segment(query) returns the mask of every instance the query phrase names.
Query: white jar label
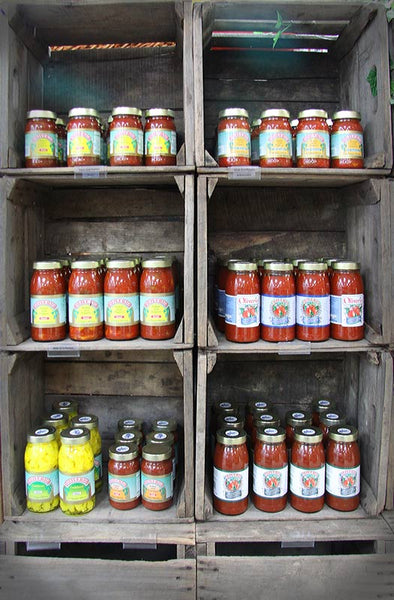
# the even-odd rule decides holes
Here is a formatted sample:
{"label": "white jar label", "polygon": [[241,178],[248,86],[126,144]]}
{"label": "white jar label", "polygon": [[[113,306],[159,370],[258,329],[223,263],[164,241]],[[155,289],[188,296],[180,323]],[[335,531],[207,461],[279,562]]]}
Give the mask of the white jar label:
{"label": "white jar label", "polygon": [[288,490],[288,465],[277,469],[267,469],[259,466],[254,463],[253,466],[253,489],[254,493],[261,497],[269,499],[282,497],[286,495]]}
{"label": "white jar label", "polygon": [[354,327],[363,326],[364,322],[364,294],[353,294],[351,295],[340,295],[342,296],[330,295],[330,301],[331,323],[340,325],[343,327]]}
{"label": "white jar label", "polygon": [[238,295],[234,296],[226,294],[226,303],[225,322],[241,328],[249,328],[259,326],[260,318],[260,294],[252,294]]}
{"label": "white jar label", "polygon": [[221,500],[231,502],[240,501],[248,496],[249,471],[249,467],[247,467],[241,471],[224,471],[214,467],[214,487],[213,492],[216,497]]}
{"label": "white jar label", "polygon": [[313,296],[296,294],[296,314],[297,324],[302,326],[319,327],[323,327],[330,324],[330,295],[318,296]]}
{"label": "white jar label", "polygon": [[314,469],[303,469],[291,463],[290,466],[290,491],[297,496],[306,499],[315,499],[324,495],[325,491],[325,466]]}
{"label": "white jar label", "polygon": [[342,498],[348,498],[356,496],[360,493],[360,465],[353,468],[339,468],[326,463],[326,491],[332,495]]}
{"label": "white jar label", "polygon": [[261,324],[266,326],[279,328],[295,326],[295,296],[285,296],[281,297],[266,295],[261,295]]}

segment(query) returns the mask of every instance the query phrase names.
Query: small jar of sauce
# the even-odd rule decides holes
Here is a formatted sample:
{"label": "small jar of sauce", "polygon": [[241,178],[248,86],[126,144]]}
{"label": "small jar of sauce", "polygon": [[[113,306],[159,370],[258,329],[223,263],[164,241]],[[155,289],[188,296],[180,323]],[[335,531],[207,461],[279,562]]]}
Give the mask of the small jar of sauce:
{"label": "small jar of sauce", "polygon": [[138,430],[125,430],[123,429],[115,433],[114,440],[116,444],[125,445],[134,444],[138,447],[139,456],[141,456],[142,451],[143,433]]}
{"label": "small jar of sauce", "polygon": [[257,437],[254,449],[253,476],[253,503],[257,509],[267,512],[278,512],[284,509],[287,503],[288,479],[288,460],[285,439],[285,432],[281,427],[268,426],[257,431]]}
{"label": "small jar of sauce", "polygon": [[109,126],[109,135],[110,141],[109,160],[111,166],[139,166],[143,164],[144,141],[143,139],[144,135],[142,121],[142,111],[134,107],[117,107],[112,110],[112,120]]}
{"label": "small jar of sauce", "polygon": [[310,426],[296,429],[291,452],[290,475],[290,502],[292,507],[302,512],[309,513],[320,511],[324,505],[325,481],[325,458],[324,449],[322,441],[323,434],[319,429]]}
{"label": "small jar of sauce", "polygon": [[32,110],[27,113],[27,119],[25,129],[25,164],[26,168],[43,168],[56,167],[58,164],[58,139],[56,123],[57,116],[54,112],[43,110]]}
{"label": "small jar of sauce", "polygon": [[327,114],[325,110],[309,109],[299,113],[298,117],[299,121],[297,129],[296,140],[296,145],[297,167],[302,168],[328,168],[330,165],[330,143],[329,128],[327,124]]}
{"label": "small jar of sauce", "polygon": [[357,440],[358,436],[358,432],[356,428],[351,426],[335,426],[330,430],[327,451],[326,462],[326,501],[327,505],[336,510],[343,511],[350,511],[354,510],[358,507],[360,498],[360,452]]}
{"label": "small jar of sauce", "polygon": [[333,273],[331,280],[330,310],[331,316],[331,326],[330,330],[332,338],[344,341],[354,341],[363,339],[364,335],[364,288],[359,263],[348,261],[337,261],[332,264]]}
{"label": "small jar of sauce", "polygon": [[141,489],[140,472],[140,461],[137,446],[134,444],[114,444],[109,449],[108,476],[108,487],[109,501],[111,506],[119,510],[129,510],[134,508],[140,504]]}
{"label": "small jar of sauce", "polygon": [[229,108],[219,112],[218,135],[218,162],[220,167],[247,166],[251,165],[251,138],[248,112],[242,108]]}
{"label": "small jar of sauce", "polygon": [[283,109],[269,109],[261,112],[261,123],[259,131],[259,161],[260,167],[292,167],[292,138],[290,122],[290,115],[288,111]]}
{"label": "small jar of sauce", "polygon": [[71,266],[72,272],[69,282],[69,294],[68,298],[69,302],[69,334],[71,339],[78,341],[94,341],[102,338],[104,333],[103,318],[103,289],[102,280],[98,272],[99,263],[96,261],[74,261]]}
{"label": "small jar of sauce", "polygon": [[333,116],[333,123],[331,133],[331,166],[334,168],[346,168],[361,169],[364,165],[364,152],[363,129],[361,125],[361,116],[359,112],[350,110],[337,111]]}
{"label": "small jar of sauce", "polygon": [[169,508],[173,502],[172,452],[171,447],[163,444],[158,444],[150,443],[145,445],[142,452],[141,473],[141,483],[142,503],[147,509],[157,511]]}
{"label": "small jar of sauce", "polygon": [[145,151],[145,166],[169,166],[176,165],[177,143],[176,137],[175,114],[171,109],[154,108],[146,111],[145,115],[146,119],[145,124],[145,143],[144,147]]}
{"label": "small jar of sauce", "polygon": [[61,270],[61,263],[56,261],[41,261],[33,263],[33,275],[30,284],[30,310],[31,336],[34,341],[56,341],[64,339],[67,333],[66,292],[66,283]]}
{"label": "small jar of sauce", "polygon": [[274,428],[280,427],[280,418],[274,413],[268,412],[266,413],[260,414],[253,419],[252,431],[250,436],[251,438],[251,447],[254,448],[256,441],[257,433],[261,428],[268,427],[276,427]]}
{"label": "small jar of sauce", "polygon": [[138,337],[140,328],[139,324],[140,320],[139,309],[139,285],[138,276],[135,270],[135,262],[127,260],[110,260],[107,264],[107,270],[104,281],[104,308],[105,330],[105,338],[113,340],[129,340]]}
{"label": "small jar of sauce", "polygon": [[140,328],[141,336],[146,339],[158,340],[167,339],[174,337],[176,328],[175,287],[171,261],[170,259],[152,259],[150,260],[144,260],[142,264],[142,272],[140,280],[140,315],[141,323]]}
{"label": "small jar of sauce", "polygon": [[246,511],[248,506],[249,476],[249,458],[246,443],[246,432],[233,429],[222,429],[217,432],[216,437],[217,442],[215,447],[214,456],[213,479],[214,479],[213,500],[214,509],[223,514],[228,515],[239,515]]}
{"label": "small jar of sauce", "polygon": [[101,158],[101,131],[98,112],[91,108],[72,108],[68,114],[69,120],[67,126],[67,165],[70,167],[99,165]]}

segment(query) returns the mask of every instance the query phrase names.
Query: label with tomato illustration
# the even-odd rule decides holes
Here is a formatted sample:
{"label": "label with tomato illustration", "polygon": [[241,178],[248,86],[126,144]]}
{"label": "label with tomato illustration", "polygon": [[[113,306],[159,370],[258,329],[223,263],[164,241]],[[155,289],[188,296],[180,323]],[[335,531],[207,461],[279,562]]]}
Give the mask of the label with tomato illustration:
{"label": "label with tomato illustration", "polygon": [[340,296],[332,295],[330,296],[331,316],[331,323],[340,325],[343,327],[361,327],[364,323],[364,294],[353,294],[351,295],[344,295]]}
{"label": "label with tomato illustration", "polygon": [[112,326],[131,326],[139,323],[139,295],[136,293],[132,294],[104,294],[104,315],[106,324]]}
{"label": "label with tomato illustration", "polygon": [[152,129],[145,132],[145,156],[176,156],[177,151],[176,136],[176,132],[172,130],[158,129]]}
{"label": "label with tomato illustration", "polygon": [[356,496],[360,493],[360,466],[356,466],[352,468],[339,468],[327,463],[326,466],[326,491],[335,496],[342,498],[348,498]]}
{"label": "label with tomato illustration", "polygon": [[329,325],[330,321],[330,295],[317,296],[301,295],[297,294],[296,299],[296,321],[299,326],[322,327]]}
{"label": "label with tomato illustration", "polygon": [[119,127],[110,130],[110,156],[143,156],[144,145],[143,140],[143,131],[139,129],[135,129],[126,127]]}
{"label": "label with tomato illustration", "polygon": [[364,155],[363,142],[363,135],[361,132],[351,131],[338,131],[331,135],[331,157],[334,159],[341,159],[345,158],[350,159],[362,159]]}
{"label": "label with tomato illustration", "polygon": [[69,294],[69,322],[71,326],[78,327],[88,327],[101,325],[103,321],[103,296],[99,294],[95,295],[88,295],[79,294],[77,295]]}
{"label": "label with tomato illustration", "polygon": [[270,327],[290,327],[295,325],[295,296],[278,297],[267,295],[261,295],[261,324]]}
{"label": "label with tomato illustration", "polygon": [[120,476],[108,473],[108,487],[109,497],[116,502],[121,503],[126,503],[138,498],[140,495],[140,471],[129,475]]}
{"label": "label with tomato illustration", "polygon": [[140,295],[140,314],[141,324],[151,326],[153,325],[158,326],[173,324],[175,321],[175,293],[170,293],[154,294],[144,293]]}
{"label": "label with tomato illustration", "polygon": [[42,158],[53,159],[57,159],[58,155],[58,138],[57,134],[49,131],[33,131],[25,134],[25,157],[29,159],[38,159]]}
{"label": "label with tomato illustration", "polygon": [[304,469],[299,467],[292,463],[290,465],[290,491],[294,494],[305,499],[313,498],[314,499],[318,498],[324,495],[325,491],[325,465],[319,468],[313,469]]}
{"label": "label with tomato illustration", "polygon": [[244,129],[226,129],[218,132],[218,157],[229,157],[233,158],[238,157],[250,158],[251,154],[251,137],[249,132]]}
{"label": "label with tomato illustration", "polygon": [[87,129],[73,129],[67,132],[67,156],[74,157],[89,157],[100,158],[101,154],[101,136],[99,131]]}
{"label": "label with tomato illustration", "polygon": [[296,138],[296,150],[297,158],[305,158],[330,159],[330,150],[329,133],[325,131],[313,130],[305,130],[297,133]]}
{"label": "label with tomato illustration", "polygon": [[243,470],[239,471],[224,471],[215,467],[214,468],[214,487],[213,492],[216,497],[221,500],[231,502],[240,501],[248,496],[249,472],[249,467],[247,467]]}
{"label": "label with tomato illustration", "polygon": [[292,158],[292,136],[290,131],[277,129],[275,130],[264,130],[259,135],[259,154],[260,158]]}
{"label": "label with tomato illustration", "polygon": [[238,327],[245,328],[249,328],[259,326],[260,320],[260,294],[249,294],[233,296],[226,294],[226,306],[225,319],[226,323],[232,324]]}
{"label": "label with tomato illustration", "polygon": [[254,462],[253,467],[253,490],[255,494],[264,498],[277,498],[285,496],[288,490],[288,465],[277,469],[266,469],[257,465]]}
{"label": "label with tomato illustration", "polygon": [[49,296],[39,295],[37,296],[31,296],[30,305],[31,325],[35,327],[46,328],[62,326],[66,324],[66,295],[53,295]]}
{"label": "label with tomato illustration", "polygon": [[173,482],[172,473],[162,476],[151,476],[141,472],[141,485],[142,497],[146,500],[153,503],[160,503],[165,502],[171,499],[173,495]]}

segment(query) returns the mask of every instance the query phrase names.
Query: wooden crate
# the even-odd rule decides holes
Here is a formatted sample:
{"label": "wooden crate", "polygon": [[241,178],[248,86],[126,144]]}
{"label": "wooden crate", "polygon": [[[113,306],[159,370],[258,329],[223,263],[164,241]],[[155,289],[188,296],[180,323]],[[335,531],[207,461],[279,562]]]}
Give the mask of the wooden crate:
{"label": "wooden crate", "polygon": [[[365,166],[383,172],[390,172],[393,158],[389,97],[388,26],[385,7],[379,2],[302,1],[296,2],[272,1],[264,3],[246,1],[195,3],[193,21],[194,32],[195,118],[196,163],[198,167],[215,167],[214,155],[215,135],[219,110],[240,105],[248,110],[251,120],[259,117],[262,110],[277,106],[287,108],[294,119],[300,110],[311,108],[325,109],[331,115],[340,108],[351,108],[361,111],[365,137]],[[284,25],[292,25],[282,34],[273,50],[273,38],[276,33],[277,10],[280,14]],[[377,73],[377,96],[372,96],[367,77],[375,66]],[[262,173],[263,178],[267,173],[266,168]]]}
{"label": "wooden crate", "polygon": [[[199,174],[197,192],[198,301],[197,312],[198,345],[202,347],[217,348],[233,352],[287,352],[292,355],[301,352],[352,350],[365,349],[371,344],[382,344],[394,341],[394,326],[391,311],[394,295],[392,265],[392,200],[394,196],[393,184],[382,178],[359,180],[357,176],[349,186],[341,179],[329,183],[313,178],[290,186],[285,177],[280,186],[278,181],[234,179],[223,169],[214,177]],[[302,257],[337,256],[360,261],[365,287],[366,338],[361,342],[343,343],[332,340],[314,344],[297,341],[285,344],[270,343],[261,341],[247,345],[228,342],[214,327],[211,319],[212,295],[216,262],[217,258],[226,259],[232,256],[248,259],[252,257]]]}

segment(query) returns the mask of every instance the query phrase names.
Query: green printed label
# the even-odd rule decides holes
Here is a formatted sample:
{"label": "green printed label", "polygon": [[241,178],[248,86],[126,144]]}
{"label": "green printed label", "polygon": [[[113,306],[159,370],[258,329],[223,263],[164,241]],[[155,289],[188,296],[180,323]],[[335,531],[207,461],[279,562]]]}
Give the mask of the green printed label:
{"label": "green printed label", "polygon": [[94,467],[89,472],[78,475],[72,475],[59,472],[59,478],[60,498],[65,502],[71,504],[79,504],[87,502],[94,496],[95,488]]}
{"label": "green printed label", "polygon": [[59,495],[59,471],[56,469],[46,473],[32,473],[25,471],[25,487],[27,499],[31,502],[43,503],[44,502],[51,502],[55,497]]}
{"label": "green printed label", "polygon": [[153,503],[160,503],[165,502],[172,498],[173,494],[173,480],[172,473],[164,476],[158,476],[152,477],[141,472],[141,477],[142,496],[146,500]]}

